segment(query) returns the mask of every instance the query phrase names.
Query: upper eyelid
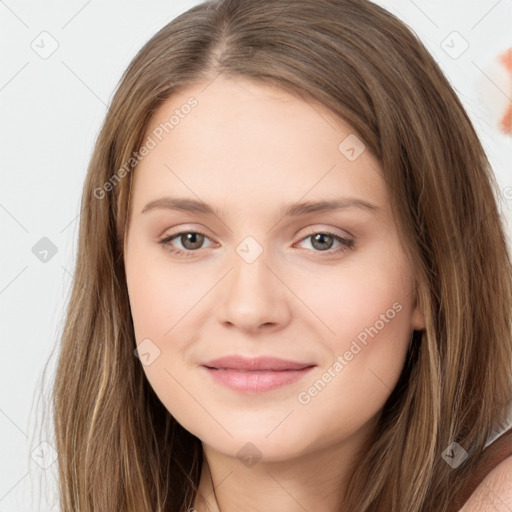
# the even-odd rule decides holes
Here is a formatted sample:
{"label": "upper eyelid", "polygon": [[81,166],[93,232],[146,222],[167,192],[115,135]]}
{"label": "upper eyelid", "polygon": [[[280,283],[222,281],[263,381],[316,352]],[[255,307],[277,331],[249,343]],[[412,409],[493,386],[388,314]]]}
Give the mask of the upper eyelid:
{"label": "upper eyelid", "polygon": [[[350,237],[355,238],[355,235],[354,235],[345,229],[335,227],[319,228],[313,225],[305,236],[307,236],[314,233],[329,232],[341,237]],[[205,232],[210,231],[206,228],[185,227],[183,228],[178,231],[177,232],[167,236],[162,235],[158,238],[165,238],[174,236],[185,233],[200,233],[211,238],[213,238]],[[309,229],[307,228],[302,228],[297,231],[301,231],[304,229]],[[339,230],[343,232],[340,233],[336,232]],[[172,227],[167,229],[173,229]]]}

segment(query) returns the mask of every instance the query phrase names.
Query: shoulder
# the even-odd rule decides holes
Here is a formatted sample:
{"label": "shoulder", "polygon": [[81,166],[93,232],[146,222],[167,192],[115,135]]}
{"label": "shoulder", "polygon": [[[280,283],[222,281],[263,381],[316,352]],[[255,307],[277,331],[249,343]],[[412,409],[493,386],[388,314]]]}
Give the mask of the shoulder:
{"label": "shoulder", "polygon": [[512,455],[501,462],[491,471],[487,475],[484,479],[478,486],[461,509],[460,512],[477,512],[502,511],[504,512],[512,510]]}

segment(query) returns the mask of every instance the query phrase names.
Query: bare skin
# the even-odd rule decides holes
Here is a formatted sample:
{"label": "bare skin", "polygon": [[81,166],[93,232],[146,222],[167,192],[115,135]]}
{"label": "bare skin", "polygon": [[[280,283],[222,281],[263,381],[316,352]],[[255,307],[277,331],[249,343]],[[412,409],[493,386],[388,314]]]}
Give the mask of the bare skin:
{"label": "bare skin", "polygon": [[[134,172],[131,201],[132,217],[125,244],[126,273],[137,344],[147,339],[161,352],[144,370],[158,397],[179,423],[202,441],[206,459],[194,507],[198,511],[340,512],[347,480],[365,442],[370,439],[380,413],[400,375],[413,330],[424,329],[424,319],[419,308],[413,308],[413,272],[407,260],[390,209],[387,188],[378,162],[368,150],[353,152],[354,138],[338,147],[354,131],[323,108],[301,100],[277,88],[221,76],[206,87],[206,83],[174,95],[154,115],[148,130],[148,137],[193,95],[199,103],[147,153]],[[314,368],[297,382],[261,393],[243,393],[219,384],[201,364],[211,359],[232,354],[254,357],[265,355],[314,364]],[[293,202],[356,198],[374,205],[374,209],[354,206],[284,218],[280,209]],[[164,197],[199,199],[222,211],[218,216],[159,207],[143,210],[148,203]],[[193,238],[174,235],[180,233],[204,233]],[[354,242],[350,248],[335,236]],[[172,249],[183,250],[187,255],[175,254]]]}
{"label": "bare skin", "polygon": [[460,512],[506,512],[512,510],[512,457],[508,457],[492,470],[475,490],[468,500],[460,510]]}

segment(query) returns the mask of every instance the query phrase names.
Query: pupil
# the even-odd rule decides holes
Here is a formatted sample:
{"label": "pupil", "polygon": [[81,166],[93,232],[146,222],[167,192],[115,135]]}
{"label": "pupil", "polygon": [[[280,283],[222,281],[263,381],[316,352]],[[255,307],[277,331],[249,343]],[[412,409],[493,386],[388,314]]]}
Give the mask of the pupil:
{"label": "pupil", "polygon": [[[201,235],[198,233],[188,233],[184,235],[184,241],[182,236],[182,242],[185,247],[193,249],[196,248],[200,247],[202,243]],[[186,245],[190,242],[192,245],[192,247]],[[193,241],[198,237],[199,237],[199,243],[197,240]]]}
{"label": "pupil", "polygon": [[326,248],[331,248],[329,247],[325,247],[327,246],[325,245],[330,246],[330,244],[328,242],[326,245],[325,241],[323,243],[321,240],[325,237],[330,238],[328,239],[333,238],[329,235],[320,233],[320,234],[315,235],[314,239],[315,241],[320,240],[320,241],[321,248],[325,249]]}

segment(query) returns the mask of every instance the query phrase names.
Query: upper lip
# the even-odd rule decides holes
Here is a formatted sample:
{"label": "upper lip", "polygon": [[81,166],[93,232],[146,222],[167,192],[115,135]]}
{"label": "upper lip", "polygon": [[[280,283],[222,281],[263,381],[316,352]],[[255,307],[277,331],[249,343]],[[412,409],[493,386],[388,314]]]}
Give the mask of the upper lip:
{"label": "upper lip", "polygon": [[247,358],[236,355],[232,355],[208,361],[201,364],[204,366],[219,369],[228,369],[248,371],[260,371],[264,370],[271,371],[298,370],[313,366],[313,363],[306,363],[265,356],[254,358]]}

